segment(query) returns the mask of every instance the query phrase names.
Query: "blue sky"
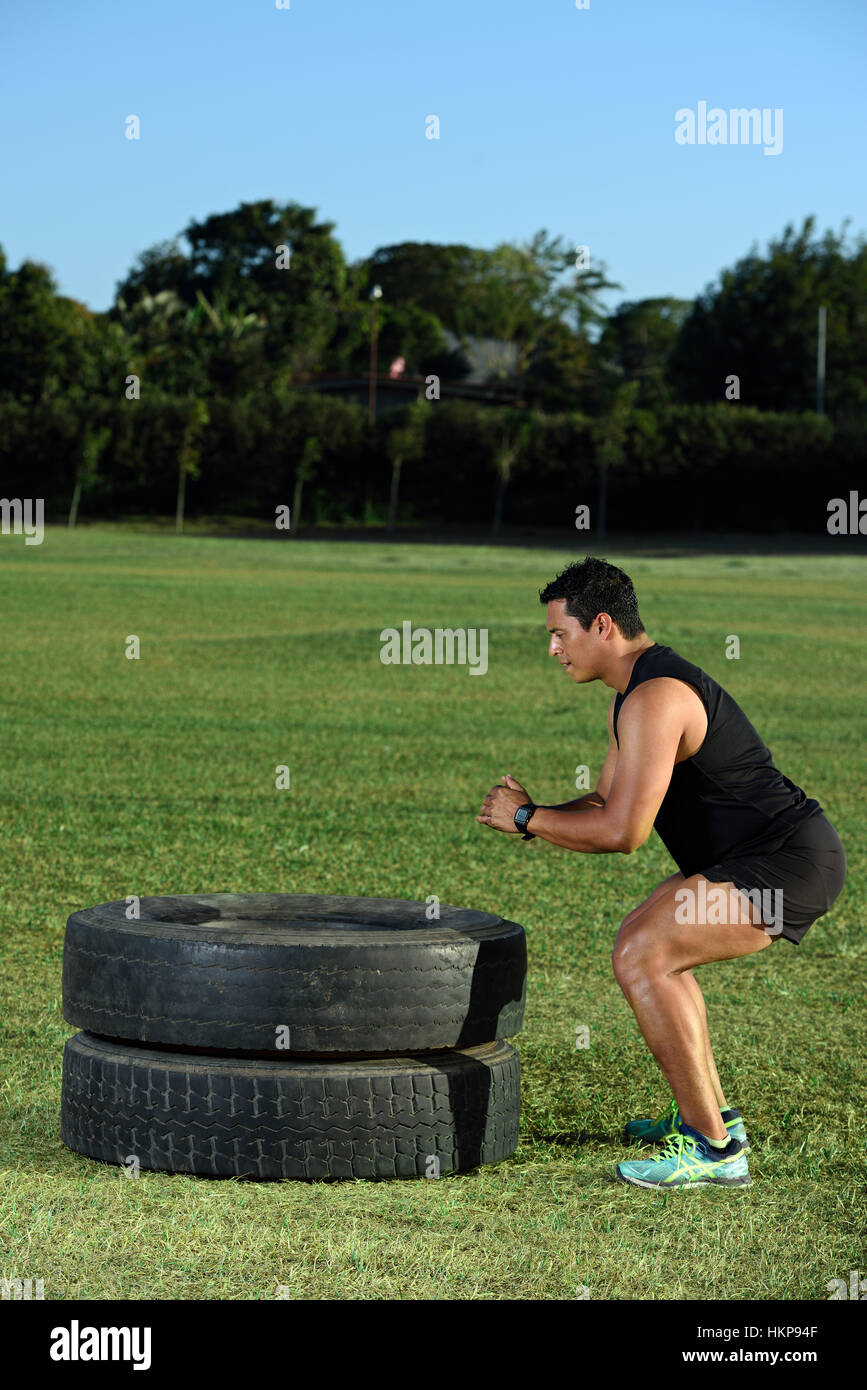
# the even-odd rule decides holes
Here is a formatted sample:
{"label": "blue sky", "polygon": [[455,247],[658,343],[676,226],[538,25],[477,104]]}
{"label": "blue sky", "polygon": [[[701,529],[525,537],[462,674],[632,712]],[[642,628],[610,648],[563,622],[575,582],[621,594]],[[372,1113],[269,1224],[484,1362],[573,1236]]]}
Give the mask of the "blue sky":
{"label": "blue sky", "polygon": [[[188,222],[262,197],[314,207],[331,222],[349,260],[398,241],[465,242],[479,247],[529,239],[540,227],[590,251],[623,286],[608,302],[666,294],[690,298],[751,248],[814,212],[820,228],[866,230],[867,3],[862,0],[594,0],[580,11],[573,0],[298,0],[278,11],[274,0],[149,0],[142,5],[103,0],[1,0],[3,186],[0,240],[13,267],[28,257],[50,265],[62,291],[101,311],[140,250],[178,234]],[[783,109],[783,152],[766,156],[761,145],[677,145],[675,111],[707,106]],[[123,123],[130,113],[141,118],[141,140],[126,140]],[[440,140],[424,138],[429,114],[440,120]]]}

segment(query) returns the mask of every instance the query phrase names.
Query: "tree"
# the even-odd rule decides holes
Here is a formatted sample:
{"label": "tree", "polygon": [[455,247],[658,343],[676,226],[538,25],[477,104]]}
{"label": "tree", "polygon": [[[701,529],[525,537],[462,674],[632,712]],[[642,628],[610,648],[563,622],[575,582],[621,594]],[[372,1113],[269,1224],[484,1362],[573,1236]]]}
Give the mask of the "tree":
{"label": "tree", "polygon": [[115,321],[124,331],[128,344],[127,375],[136,375],[142,385],[180,395],[192,392],[204,394],[207,388],[207,369],[206,360],[196,333],[196,316],[173,289],[163,289],[154,294],[144,290],[134,303],[119,297],[113,311]]}
{"label": "tree", "polygon": [[[513,344],[517,350],[519,393],[533,370],[535,355],[549,353],[564,342],[586,344],[604,316],[598,299],[603,289],[619,287],[607,280],[604,264],[577,270],[575,252],[560,238],[551,238],[544,229],[523,246],[504,242],[488,251],[461,245],[438,246],[430,244],[406,243],[378,249],[367,263],[369,282],[382,284],[384,304],[413,305],[432,314],[463,343],[487,338]],[[533,384],[533,393],[538,395],[544,381],[544,371]]]}
{"label": "tree", "polygon": [[[237,313],[230,308],[225,296],[217,291],[211,304],[200,288],[196,290],[196,307],[189,312],[192,328],[201,321],[204,332],[207,376],[214,393],[236,396],[251,388],[263,371],[264,338],[266,323],[264,315],[252,311]],[[200,313],[205,316],[202,321],[198,317]]]}
{"label": "tree", "polygon": [[5,256],[0,249],[0,392],[31,402],[44,402],[62,395],[76,385],[94,393],[100,389],[98,370],[101,328],[97,317],[77,301],[58,295],[53,277],[46,266],[27,260],[14,273],[8,270]]}
{"label": "tree", "polygon": [[91,422],[86,422],[83,427],[79,456],[67,524],[69,529],[74,529],[77,523],[79,506],[83,488],[94,480],[97,474],[99,462],[111,438],[112,430],[107,426],[98,426]]}
{"label": "tree", "polygon": [[755,248],[698,297],[681,330],[671,358],[670,380],[679,399],[694,403],[724,401],[727,379],[737,375],[741,400],[765,410],[784,412],[815,408],[817,316],[820,304],[827,307],[829,340],[826,408],[829,416],[857,418],[867,406],[867,243],[861,236],[850,249],[844,232],[815,237],[815,219],[809,216],[798,233],[788,224],[781,238],[771,242],[764,257]]}
{"label": "tree", "polygon": [[399,486],[401,468],[404,461],[413,461],[423,456],[426,431],[430,408],[421,395],[407,409],[403,422],[392,428],[387,436],[386,449],[392,464],[391,484],[386,532],[393,535],[397,514]]}
{"label": "tree", "polygon": [[607,504],[609,471],[623,464],[627,431],[639,391],[639,383],[635,381],[621,385],[617,390],[613,402],[606,416],[594,423],[594,438],[599,484],[597,510],[598,536],[605,537],[607,528]]}
{"label": "tree", "polygon": [[563,320],[547,324],[527,362],[521,392],[530,407],[550,412],[569,412],[578,407],[590,414],[600,408],[600,373],[597,366],[594,345],[586,334],[580,334]]}
{"label": "tree", "polygon": [[621,382],[634,380],[639,382],[638,405],[657,406],[670,398],[671,392],[666,377],[672,352],[682,326],[692,307],[692,302],[668,297],[621,303],[605,322],[596,350],[596,355],[606,379],[607,395],[612,395]]}
{"label": "tree", "polygon": [[445,245],[409,242],[378,248],[368,260],[360,263],[366,285],[381,284],[384,304],[414,306],[435,316],[441,324],[461,334],[466,333],[487,334],[487,328],[479,319],[474,290],[482,274],[489,253],[461,244]]}
{"label": "tree", "polygon": [[198,399],[188,399],[182,405],[182,431],[180,445],[178,452],[178,484],[176,514],[176,531],[182,534],[184,521],[186,482],[188,476],[195,478],[199,471],[202,437],[211,417],[205,401]]}
{"label": "tree", "polygon": [[314,479],[316,466],[322,461],[322,447],[318,438],[310,435],[305,442],[297,470],[292,504],[290,526],[297,530],[300,524],[303,489],[305,483]]}
{"label": "tree", "polygon": [[532,426],[532,418],[516,411],[498,412],[498,417],[493,423],[493,456],[497,478],[497,487],[491,535],[497,536],[501,531],[506,493],[514,465],[520,457],[529,439]]}
{"label": "tree", "polygon": [[150,385],[164,388],[176,396],[185,394],[238,396],[254,385],[262,370],[265,325],[263,317],[253,312],[236,314],[219,292],[211,303],[201,290],[196,290],[196,303],[189,307],[174,290],[164,289],[153,295],[145,291],[131,305],[121,298],[115,303],[116,323],[127,335],[128,369]]}
{"label": "tree", "polygon": [[257,315],[264,329],[259,371],[281,379],[304,378],[319,369],[338,322],[338,311],[346,308],[347,270],[340,244],[333,235],[333,223],[317,223],[315,209],[263,200],[189,224],[182,234],[191,249],[184,257],[177,239],[144,251],[117,291],[117,304],[134,305],[145,292],[153,298],[168,292],[192,310],[197,303],[200,290],[210,304],[238,316]]}
{"label": "tree", "polygon": [[155,296],[168,291],[179,300],[191,303],[193,295],[192,278],[192,269],[189,258],[181,249],[179,239],[175,238],[157,244],[141,253],[124,280],[116,286],[115,302],[122,298],[126,304],[137,302],[145,295]]}

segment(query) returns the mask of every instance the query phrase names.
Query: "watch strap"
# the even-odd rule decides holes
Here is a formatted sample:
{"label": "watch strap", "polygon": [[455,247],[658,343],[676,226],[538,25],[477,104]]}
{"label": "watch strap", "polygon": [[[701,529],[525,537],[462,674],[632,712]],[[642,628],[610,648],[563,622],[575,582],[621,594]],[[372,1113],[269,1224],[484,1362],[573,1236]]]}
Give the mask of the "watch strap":
{"label": "watch strap", "polygon": [[528,802],[517,808],[514,818],[514,823],[516,827],[522,834],[523,840],[530,840],[536,837],[526,828],[532,815],[537,808],[533,802]]}

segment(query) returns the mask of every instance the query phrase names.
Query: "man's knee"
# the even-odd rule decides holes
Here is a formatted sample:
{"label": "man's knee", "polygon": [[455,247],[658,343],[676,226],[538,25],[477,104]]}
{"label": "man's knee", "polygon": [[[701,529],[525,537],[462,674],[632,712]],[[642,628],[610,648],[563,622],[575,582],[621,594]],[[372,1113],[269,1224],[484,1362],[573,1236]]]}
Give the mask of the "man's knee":
{"label": "man's knee", "polygon": [[667,960],[658,932],[639,926],[633,926],[628,930],[628,917],[618,934],[612,953],[612,964],[615,976],[624,992],[628,994],[642,983],[666,972]]}
{"label": "man's knee", "polygon": [[630,935],[630,928],[644,906],[642,903],[638,908],[633,909],[623,920],[618,930],[612,951],[612,965],[615,976],[625,993],[627,994],[626,981],[630,968],[631,955],[627,948],[627,942]]}

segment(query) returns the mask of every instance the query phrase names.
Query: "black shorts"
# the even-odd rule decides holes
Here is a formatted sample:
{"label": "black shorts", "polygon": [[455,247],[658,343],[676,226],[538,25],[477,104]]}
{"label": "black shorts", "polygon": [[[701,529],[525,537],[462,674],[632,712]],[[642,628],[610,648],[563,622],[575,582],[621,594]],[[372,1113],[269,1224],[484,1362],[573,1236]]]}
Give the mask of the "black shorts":
{"label": "black shorts", "polygon": [[[700,872],[711,882],[732,882],[737,888],[753,894],[753,901],[782,906],[779,917],[762,912],[768,930],[799,944],[811,924],[829,910],[843,888],[847,865],[845,850],[832,824],[819,811],[767,848],[739,857],[736,851]],[[779,898],[773,896],[776,889],[782,894]],[[761,900],[756,895],[756,889],[762,893]]]}

